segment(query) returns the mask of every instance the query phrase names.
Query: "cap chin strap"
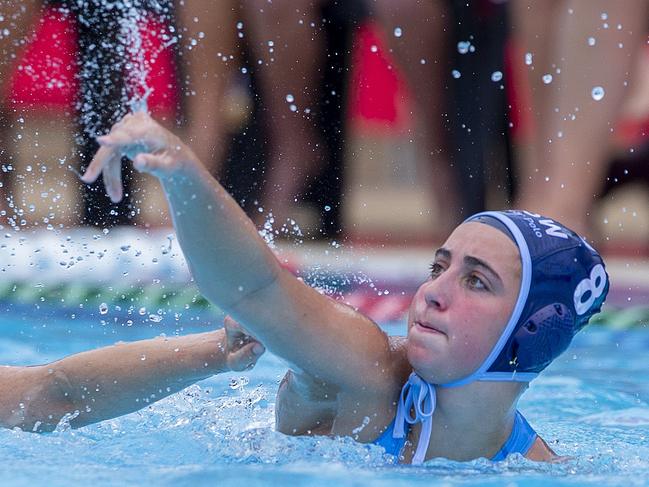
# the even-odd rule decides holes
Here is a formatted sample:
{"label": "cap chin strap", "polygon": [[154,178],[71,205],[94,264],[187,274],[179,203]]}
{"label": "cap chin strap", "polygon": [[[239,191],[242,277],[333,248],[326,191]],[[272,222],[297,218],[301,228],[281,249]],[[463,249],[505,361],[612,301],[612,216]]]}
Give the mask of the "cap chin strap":
{"label": "cap chin strap", "polygon": [[[393,432],[393,438],[405,438],[409,428],[406,428],[406,423],[412,425],[422,421],[422,427],[416,451],[411,464],[421,464],[425,459],[432,431],[432,418],[436,405],[436,393],[434,385],[426,381],[413,371],[408,380],[402,389],[395,419],[395,424]],[[414,418],[410,411],[414,410]]]}
{"label": "cap chin strap", "polygon": [[[422,426],[417,447],[412,460],[412,465],[421,464],[425,459],[432,432],[432,419],[436,406],[436,387],[447,388],[458,386],[451,384],[444,384],[434,385],[420,377],[416,372],[412,372],[402,389],[397,409],[393,434],[393,438],[405,438],[409,429],[405,425],[413,425],[421,421]],[[483,377],[475,379],[481,381],[508,381],[529,382],[539,374],[534,373],[516,374],[504,372],[493,372]]]}
{"label": "cap chin strap", "polygon": [[470,217],[487,216],[495,218],[504,224],[513,235],[521,256],[522,266],[521,284],[516,304],[508,322],[499,339],[487,357],[478,369],[466,377],[446,384],[431,384],[419,376],[416,372],[412,372],[402,389],[395,419],[393,438],[405,438],[409,429],[406,424],[413,425],[421,421],[422,426],[417,447],[411,464],[421,464],[425,459],[432,431],[432,419],[436,406],[436,387],[445,388],[458,387],[476,381],[501,381],[528,382],[537,377],[538,373],[488,372],[489,368],[498,357],[517,324],[519,320],[527,300],[531,284],[532,272],[532,265],[530,252],[522,232],[512,220],[502,213],[498,212],[484,212]]}

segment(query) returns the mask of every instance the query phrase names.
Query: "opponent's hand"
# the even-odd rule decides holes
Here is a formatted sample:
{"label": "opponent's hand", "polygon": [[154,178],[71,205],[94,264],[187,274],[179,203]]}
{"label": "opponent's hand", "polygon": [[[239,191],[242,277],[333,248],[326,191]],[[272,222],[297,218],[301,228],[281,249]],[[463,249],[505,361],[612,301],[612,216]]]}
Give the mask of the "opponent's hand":
{"label": "opponent's hand", "polygon": [[136,170],[150,173],[160,178],[173,174],[190,161],[195,161],[196,157],[186,145],[177,137],[159,124],[143,111],[133,114],[128,114],[113,126],[108,134],[97,138],[100,147],[81,179],[86,183],[91,184],[102,174],[107,193],[113,202],[119,202],[123,196],[121,169],[121,158],[125,156],[131,159]]}
{"label": "opponent's hand", "polygon": [[257,361],[265,351],[265,347],[251,335],[240,325],[234,320],[227,315],[224,320],[224,326],[226,334],[226,345],[225,350],[227,367],[233,371],[238,371],[249,370],[253,368]]}

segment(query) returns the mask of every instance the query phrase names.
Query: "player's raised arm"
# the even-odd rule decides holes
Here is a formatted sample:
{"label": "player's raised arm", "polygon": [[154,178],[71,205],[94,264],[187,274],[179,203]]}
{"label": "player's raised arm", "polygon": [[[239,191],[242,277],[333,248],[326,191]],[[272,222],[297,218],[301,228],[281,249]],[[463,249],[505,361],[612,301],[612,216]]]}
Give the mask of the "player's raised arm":
{"label": "player's raised arm", "polygon": [[126,117],[112,128],[109,134],[98,139],[101,147],[84,176],[86,182],[93,182],[102,171],[108,193],[115,202],[121,198],[120,158],[124,155],[130,156],[136,169],[154,174],[161,182],[167,197],[178,238],[193,275],[203,295],[239,321],[273,352],[292,363],[297,368],[324,382],[340,387],[382,388],[386,386],[385,376],[392,363],[387,337],[375,324],[349,307],[323,296],[283,269],[250,220],[230,195],[208,172],[187,146],[147,115],[140,113]]}

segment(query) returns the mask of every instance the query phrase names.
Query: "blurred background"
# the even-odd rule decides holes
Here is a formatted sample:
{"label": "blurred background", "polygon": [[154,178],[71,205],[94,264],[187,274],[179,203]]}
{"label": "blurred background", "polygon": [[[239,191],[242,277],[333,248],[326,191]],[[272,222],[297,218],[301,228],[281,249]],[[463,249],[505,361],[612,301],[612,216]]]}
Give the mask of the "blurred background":
{"label": "blurred background", "polygon": [[127,198],[117,206],[109,202],[101,182],[88,187],[78,180],[97,149],[95,139],[130,110],[147,110],[186,142],[250,215],[283,264],[315,289],[360,310],[392,334],[402,334],[412,296],[430,273],[431,252],[465,216],[484,209],[523,208],[561,220],[604,251],[612,286],[604,309],[571,348],[523,398],[522,407],[557,451],[574,459],[540,469],[515,461],[497,465],[434,463],[430,468],[389,473],[369,449],[325,438],[290,440],[267,431],[273,421],[273,392],[284,364],[268,353],[248,384],[247,374],[224,375],[134,416],[73,432],[63,423],[56,434],[35,437],[6,429],[0,443],[6,467],[0,470],[2,485],[57,483],[124,485],[124,479],[161,478],[157,484],[194,485],[203,478],[238,485],[290,479],[369,479],[368,485],[411,485],[424,480],[532,485],[581,484],[637,485],[649,476],[649,377],[646,373],[649,323],[649,66],[646,0],[0,0],[0,361],[10,364],[42,363],[103,344],[212,329],[222,323],[222,313],[199,294],[173,233],[163,192],[154,178],[134,173],[124,160]]}
{"label": "blurred background", "polygon": [[261,227],[279,239],[299,233],[308,240],[324,238],[375,244],[428,244],[442,240],[466,216],[484,209],[523,208],[561,220],[610,254],[646,256],[649,249],[649,57],[646,1],[551,0],[547,2],[478,0],[472,1],[308,0],[72,2],[3,1],[0,10],[0,224],[4,229],[136,226],[148,228],[171,226],[162,192],[153,178],[135,174],[124,164],[129,196],[119,205],[110,204],[100,184],[87,188],[77,180],[97,148],[94,139],[143,99],[151,113],[183,138]]}

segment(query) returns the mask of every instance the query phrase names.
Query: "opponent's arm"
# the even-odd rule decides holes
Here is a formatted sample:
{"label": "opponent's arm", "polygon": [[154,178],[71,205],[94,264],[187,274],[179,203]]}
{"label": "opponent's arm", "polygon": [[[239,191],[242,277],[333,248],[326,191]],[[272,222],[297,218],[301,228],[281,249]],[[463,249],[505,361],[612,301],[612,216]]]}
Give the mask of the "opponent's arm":
{"label": "opponent's arm", "polygon": [[262,345],[235,328],[204,333],[171,338],[159,338],[115,345],[70,356],[50,364],[30,367],[0,367],[0,426],[15,427],[37,432],[51,431],[65,414],[77,415],[69,422],[74,428],[133,412],[212,375],[229,370],[242,370],[252,367],[264,350]]}
{"label": "opponent's arm", "polygon": [[390,351],[387,337],[374,323],[349,307],[323,296],[282,268],[251,222],[235,201],[208,173],[192,152],[177,138],[144,114],[128,116],[113,128],[109,135],[98,139],[102,146],[84,176],[85,182],[93,182],[102,171],[107,190],[113,201],[121,198],[121,187],[119,159],[123,153],[134,156],[134,168],[152,173],[160,179],[167,196],[179,240],[193,275],[204,296],[242,323],[272,351],[317,380],[344,388],[379,388],[385,386],[385,376],[390,364]]}

